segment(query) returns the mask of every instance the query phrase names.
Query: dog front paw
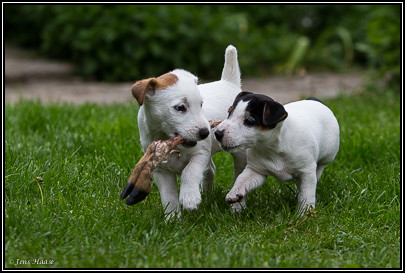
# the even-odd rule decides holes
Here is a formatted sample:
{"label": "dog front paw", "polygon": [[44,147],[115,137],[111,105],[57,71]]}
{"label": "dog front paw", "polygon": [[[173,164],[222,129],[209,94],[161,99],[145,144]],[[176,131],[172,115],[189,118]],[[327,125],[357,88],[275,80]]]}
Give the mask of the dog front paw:
{"label": "dog front paw", "polygon": [[182,207],[188,211],[196,210],[201,202],[201,198],[200,198],[196,200],[187,200],[183,201],[182,205],[184,206]]}
{"label": "dog front paw", "polygon": [[180,196],[179,200],[185,210],[190,211],[197,209],[199,205],[201,202],[201,195],[196,196],[192,196],[188,195],[183,197],[181,193]]}
{"label": "dog front paw", "polygon": [[240,202],[244,199],[245,195],[246,194],[238,191],[233,191],[231,190],[226,196],[226,202],[228,202],[230,204],[237,203],[235,202]]}
{"label": "dog front paw", "polygon": [[243,201],[241,202],[232,203],[231,206],[231,212],[234,213],[238,213],[242,211],[242,210],[246,208],[245,202],[243,202],[245,200],[241,200]]}
{"label": "dog front paw", "polygon": [[177,210],[167,211],[165,213],[165,222],[168,223],[175,220],[176,219],[180,219],[181,217],[181,211],[179,209],[175,209]]}

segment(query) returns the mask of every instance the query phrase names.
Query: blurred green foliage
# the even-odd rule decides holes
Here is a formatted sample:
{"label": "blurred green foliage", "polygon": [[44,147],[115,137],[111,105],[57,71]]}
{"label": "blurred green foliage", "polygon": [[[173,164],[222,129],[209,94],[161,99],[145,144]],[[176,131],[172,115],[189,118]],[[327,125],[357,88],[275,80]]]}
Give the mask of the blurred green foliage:
{"label": "blurred green foliage", "polygon": [[19,45],[36,48],[45,55],[74,62],[81,75],[109,81],[134,80],[161,74],[175,68],[183,68],[203,78],[218,78],[223,65],[224,52],[227,45],[232,44],[238,48],[240,66],[245,76],[271,72],[294,73],[301,69],[311,70],[320,69],[344,70],[354,65],[374,68],[381,72],[381,76],[389,74],[392,80],[398,80],[400,72],[400,5],[15,5],[5,4],[4,9],[5,38]]}

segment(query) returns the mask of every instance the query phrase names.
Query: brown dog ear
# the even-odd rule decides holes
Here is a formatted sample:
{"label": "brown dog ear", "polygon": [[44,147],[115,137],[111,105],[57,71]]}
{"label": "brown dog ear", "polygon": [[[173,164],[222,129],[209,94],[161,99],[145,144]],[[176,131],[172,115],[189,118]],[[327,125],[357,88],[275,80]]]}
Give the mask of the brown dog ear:
{"label": "brown dog ear", "polygon": [[263,107],[263,112],[262,121],[264,126],[270,129],[274,128],[277,124],[287,118],[288,114],[285,110],[285,108],[279,103],[272,100],[266,100]]}
{"label": "brown dog ear", "polygon": [[133,86],[132,84],[131,90],[132,94],[139,104],[139,105],[143,105],[144,101],[146,95],[153,96],[155,95],[156,91],[164,89],[170,86],[175,84],[178,80],[178,78],[175,74],[171,73],[167,73],[162,75],[157,78],[151,78],[143,80],[137,81]]}
{"label": "brown dog ear", "polygon": [[156,83],[156,78],[148,78],[150,79],[141,80],[136,82],[132,85],[131,90],[133,96],[137,101],[139,105],[143,105],[144,100],[147,93],[151,94],[152,96],[155,92],[157,81]]}

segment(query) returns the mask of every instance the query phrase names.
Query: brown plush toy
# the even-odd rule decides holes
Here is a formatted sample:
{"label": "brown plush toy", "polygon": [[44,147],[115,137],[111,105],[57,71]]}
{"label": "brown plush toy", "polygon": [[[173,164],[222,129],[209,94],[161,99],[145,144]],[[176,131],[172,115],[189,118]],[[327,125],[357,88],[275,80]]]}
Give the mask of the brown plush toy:
{"label": "brown plush toy", "polygon": [[[167,159],[175,147],[185,141],[181,135],[175,136],[177,137],[162,141],[163,140],[154,141],[149,145],[142,158],[138,162],[128,180],[128,182],[121,195],[122,200],[129,196],[125,203],[128,205],[133,205],[143,200],[150,193],[152,186],[152,176],[153,172],[159,164]],[[221,121],[210,121],[211,129],[218,125]]]}

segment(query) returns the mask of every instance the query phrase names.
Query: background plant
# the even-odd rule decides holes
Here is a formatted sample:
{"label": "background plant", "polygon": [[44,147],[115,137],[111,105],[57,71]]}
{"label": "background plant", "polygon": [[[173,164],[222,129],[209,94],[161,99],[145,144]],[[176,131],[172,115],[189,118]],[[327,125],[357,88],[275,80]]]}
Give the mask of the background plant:
{"label": "background plant", "polygon": [[207,79],[218,77],[213,71],[219,71],[223,64],[224,50],[229,43],[238,47],[241,67],[245,76],[271,72],[294,73],[298,70],[330,69],[341,70],[356,66],[369,67],[380,71],[382,76],[389,74],[394,83],[398,86],[400,63],[400,5],[9,5],[5,4],[4,12],[5,34],[8,41],[12,41],[20,45],[36,48],[45,55],[70,61],[76,64],[77,72],[84,76],[110,81],[133,80],[164,73],[171,69],[182,67]]}

